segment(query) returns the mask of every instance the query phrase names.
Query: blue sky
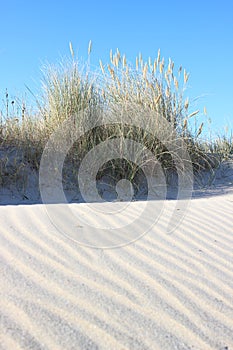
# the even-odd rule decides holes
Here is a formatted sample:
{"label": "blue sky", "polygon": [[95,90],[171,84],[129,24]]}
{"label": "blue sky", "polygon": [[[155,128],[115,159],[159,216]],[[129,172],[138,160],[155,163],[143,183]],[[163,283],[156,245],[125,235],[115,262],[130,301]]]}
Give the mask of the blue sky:
{"label": "blue sky", "polygon": [[233,4],[232,0],[212,1],[145,0],[141,2],[131,1],[78,1],[71,0],[61,1],[19,1],[1,1],[0,31],[0,106],[4,97],[6,87],[11,97],[24,96],[26,90],[25,85],[29,86],[34,93],[38,92],[41,77],[40,68],[44,62],[57,63],[61,57],[69,55],[69,42],[72,41],[75,52],[85,60],[87,56],[87,50],[89,39],[94,43],[90,62],[97,67],[99,59],[106,63],[109,61],[109,50],[119,48],[121,53],[125,53],[129,61],[134,62],[137,54],[141,52],[144,58],[155,58],[160,47],[162,56],[167,60],[170,56],[175,63],[175,67],[183,66],[190,74],[189,86],[187,94],[191,99],[199,98],[193,105],[193,110],[206,106],[208,115],[212,120],[212,127],[218,132],[222,132],[225,125],[233,126]]}

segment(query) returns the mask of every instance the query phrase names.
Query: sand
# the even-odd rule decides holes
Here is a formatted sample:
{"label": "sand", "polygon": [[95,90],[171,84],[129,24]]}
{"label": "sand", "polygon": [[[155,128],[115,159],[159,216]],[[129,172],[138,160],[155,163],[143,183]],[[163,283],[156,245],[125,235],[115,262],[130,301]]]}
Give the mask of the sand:
{"label": "sand", "polygon": [[[165,200],[164,211],[154,226],[144,235],[130,244],[112,249],[96,249],[81,245],[59,232],[50,220],[43,204],[27,205],[0,205],[0,349],[7,350],[29,349],[42,350],[113,349],[170,350],[179,349],[212,350],[233,349],[233,186],[228,187],[227,191],[222,187],[218,189],[218,193],[203,191],[190,201],[186,214],[174,231],[168,234],[166,230],[170,215],[174,209],[174,200]],[[133,204],[133,211],[141,210],[142,202],[138,201]],[[83,211],[92,204],[79,204]],[[177,215],[182,216],[182,209],[176,207]],[[85,222],[77,229],[85,229]],[[152,207],[155,203],[151,201],[148,205]],[[111,203],[112,209],[117,204]]]}

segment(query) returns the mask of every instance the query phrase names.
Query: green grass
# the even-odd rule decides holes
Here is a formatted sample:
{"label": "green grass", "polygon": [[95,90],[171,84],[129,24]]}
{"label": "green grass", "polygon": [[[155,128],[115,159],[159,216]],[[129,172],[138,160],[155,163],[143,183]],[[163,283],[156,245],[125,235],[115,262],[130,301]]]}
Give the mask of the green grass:
{"label": "green grass", "polygon": [[[0,116],[0,186],[8,186],[12,183],[23,183],[22,188],[27,188],[27,173],[30,169],[39,170],[41,155],[48,139],[57,128],[72,115],[76,115],[72,128],[80,132],[84,135],[74,142],[66,157],[66,164],[72,164],[73,175],[77,179],[79,166],[84,156],[94,147],[104,141],[120,138],[124,142],[128,140],[133,140],[139,143],[159,160],[165,173],[175,170],[174,156],[178,149],[171,150],[164,141],[167,137],[167,127],[158,122],[157,117],[163,117],[174,132],[169,142],[173,142],[175,148],[179,146],[181,140],[187,148],[194,172],[203,169],[211,169],[218,166],[219,162],[233,154],[233,142],[232,135],[219,137],[207,143],[201,140],[203,128],[203,122],[198,127],[196,133],[192,133],[190,121],[194,118],[198,119],[199,111],[190,110],[190,102],[187,96],[186,88],[189,77],[188,73],[180,67],[175,73],[175,64],[170,60],[166,63],[160,55],[160,51],[155,59],[144,61],[140,55],[136,58],[135,65],[128,64],[126,57],[117,50],[115,54],[110,53],[110,64],[104,65],[100,60],[100,73],[92,72],[89,67],[88,62],[81,67],[78,61],[74,56],[71,45],[72,60],[66,60],[59,65],[48,65],[43,68],[43,75],[42,94],[37,100],[38,112],[30,114],[30,110],[23,101],[19,109],[14,110],[14,103],[10,103],[8,92],[6,92],[4,106]],[[125,177],[133,181],[138,173],[138,164],[125,160],[115,159],[107,162],[100,167],[98,175],[110,174],[117,179]],[[118,122],[96,125],[97,118],[103,118],[105,114],[109,116],[119,116]],[[144,118],[144,128],[137,126],[138,122],[137,118]],[[141,149],[136,156],[139,163],[143,153]],[[88,132],[83,133],[88,126]],[[132,121],[126,124],[125,120]],[[151,161],[146,159],[147,164]],[[88,52],[90,54],[90,45]]]}

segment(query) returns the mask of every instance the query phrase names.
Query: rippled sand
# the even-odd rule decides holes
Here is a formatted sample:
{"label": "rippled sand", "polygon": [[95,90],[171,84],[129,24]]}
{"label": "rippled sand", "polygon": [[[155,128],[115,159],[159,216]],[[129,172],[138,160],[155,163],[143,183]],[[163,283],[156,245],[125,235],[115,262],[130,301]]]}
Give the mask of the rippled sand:
{"label": "rippled sand", "polygon": [[[169,214],[174,208],[173,201],[165,201],[165,212],[149,232],[131,244],[116,249],[95,249],[79,245],[59,232],[49,219],[43,205],[0,206],[0,261],[1,265],[0,286],[0,349],[8,350],[27,349],[71,350],[84,349],[130,349],[153,350],[195,349],[204,350],[233,348],[233,194],[193,199],[190,203],[187,213],[176,230],[170,234],[166,233]],[[135,210],[141,206],[140,202],[134,202]],[[87,204],[81,204],[84,211]]]}

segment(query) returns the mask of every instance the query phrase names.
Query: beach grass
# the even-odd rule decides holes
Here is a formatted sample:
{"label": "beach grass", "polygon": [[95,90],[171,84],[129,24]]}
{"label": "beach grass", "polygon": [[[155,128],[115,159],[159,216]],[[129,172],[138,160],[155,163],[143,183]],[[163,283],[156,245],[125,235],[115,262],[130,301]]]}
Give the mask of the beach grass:
{"label": "beach grass", "polygon": [[[129,64],[126,57],[117,49],[115,53],[110,52],[110,63],[104,64],[100,59],[100,68],[98,73],[92,72],[87,62],[81,67],[70,43],[71,59],[65,60],[58,65],[47,65],[43,68],[42,91],[41,96],[36,97],[37,111],[33,114],[23,101],[19,109],[14,109],[14,101],[10,101],[8,92],[6,91],[0,122],[0,186],[4,186],[21,181],[27,186],[27,172],[34,168],[38,173],[41,157],[46,143],[55,130],[60,127],[70,116],[75,116],[72,128],[77,129],[82,136],[74,142],[66,157],[66,164],[73,164],[72,171],[77,179],[80,164],[84,156],[94,147],[108,140],[118,139],[125,140],[134,140],[152,153],[151,161],[155,156],[159,161],[166,175],[171,171],[176,171],[173,156],[177,150],[166,147],[165,139],[167,134],[166,125],[172,130],[173,140],[175,135],[174,147],[178,147],[177,140],[182,141],[188,152],[194,172],[217,167],[221,161],[228,158],[233,152],[233,137],[225,135],[206,142],[201,139],[204,126],[201,122],[193,133],[191,127],[193,118],[198,122],[200,111],[191,109],[190,100],[187,96],[187,83],[190,75],[180,66],[175,72],[175,64],[170,58],[167,63],[158,50],[157,58],[144,61],[141,54],[136,57],[135,64]],[[133,181],[138,172],[138,165],[134,162],[124,159],[113,159],[103,164],[98,173],[99,177],[109,174],[117,179],[125,177]],[[96,120],[106,113],[114,116],[119,115],[118,122],[110,123],[101,122],[96,124]],[[145,129],[137,126],[137,118],[144,118]],[[158,123],[158,116],[164,120],[168,123],[163,125]],[[140,149],[134,159],[139,159],[142,155]],[[132,124],[124,123],[131,117]],[[91,44],[89,44],[88,52],[89,56],[91,52]]]}

